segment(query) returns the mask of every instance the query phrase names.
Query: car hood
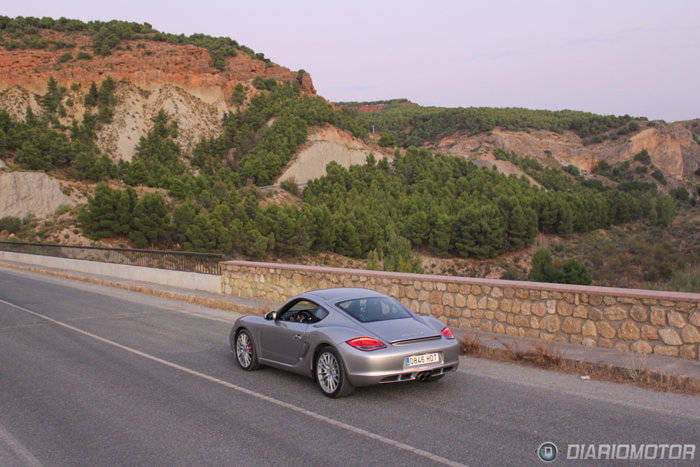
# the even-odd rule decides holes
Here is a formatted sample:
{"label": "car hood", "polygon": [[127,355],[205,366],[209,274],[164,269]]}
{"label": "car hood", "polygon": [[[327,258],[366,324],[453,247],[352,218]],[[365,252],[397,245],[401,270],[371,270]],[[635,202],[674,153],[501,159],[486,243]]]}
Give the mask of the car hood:
{"label": "car hood", "polygon": [[363,323],[362,326],[384,341],[388,343],[405,340],[419,339],[431,337],[441,337],[440,332],[433,328],[413,318],[403,318],[401,319],[396,319]]}

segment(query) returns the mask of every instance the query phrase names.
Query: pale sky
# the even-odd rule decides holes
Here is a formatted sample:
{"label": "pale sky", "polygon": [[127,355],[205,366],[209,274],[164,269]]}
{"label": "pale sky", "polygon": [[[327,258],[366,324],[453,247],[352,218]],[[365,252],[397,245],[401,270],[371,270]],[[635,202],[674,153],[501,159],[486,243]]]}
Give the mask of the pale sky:
{"label": "pale sky", "polygon": [[102,20],[119,19],[151,23],[156,29],[166,32],[191,34],[195,32],[228,36],[289,68],[309,71],[320,95],[332,100],[369,100],[406,97],[422,105],[520,107],[557,110],[566,108],[606,114],[627,114],[671,121],[700,117],[700,0],[633,0],[425,1],[416,0],[294,1],[129,0],[108,2],[77,0],[25,0],[4,5],[0,13],[7,16],[44,16]]}

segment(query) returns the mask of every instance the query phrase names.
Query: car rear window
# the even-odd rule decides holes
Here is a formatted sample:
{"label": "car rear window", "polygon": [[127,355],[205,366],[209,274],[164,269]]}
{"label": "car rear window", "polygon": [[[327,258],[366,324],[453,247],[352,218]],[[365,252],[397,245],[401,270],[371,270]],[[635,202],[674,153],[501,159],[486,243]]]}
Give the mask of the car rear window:
{"label": "car rear window", "polygon": [[371,322],[395,319],[408,318],[412,316],[401,303],[391,298],[379,297],[366,298],[355,299],[338,302],[336,305],[354,318],[361,322]]}

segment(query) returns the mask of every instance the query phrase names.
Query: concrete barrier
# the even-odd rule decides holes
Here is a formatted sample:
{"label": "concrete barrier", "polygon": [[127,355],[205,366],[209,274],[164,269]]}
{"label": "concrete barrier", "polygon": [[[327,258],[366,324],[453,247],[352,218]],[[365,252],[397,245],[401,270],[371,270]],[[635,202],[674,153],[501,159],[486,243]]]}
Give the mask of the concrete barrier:
{"label": "concrete barrier", "polygon": [[138,266],[99,262],[19,253],[5,252],[0,252],[0,260],[10,261],[78,272],[108,276],[121,279],[155,283],[156,284],[186,289],[190,289],[216,293],[221,292],[221,279],[219,275],[214,275],[161,269]]}
{"label": "concrete barrier", "polygon": [[289,264],[231,261],[221,263],[223,293],[280,303],[292,296],[307,290],[332,287],[365,287],[392,295],[418,313],[435,316],[455,327],[476,329],[487,332],[622,350],[640,353],[680,357],[693,360],[698,359],[700,339],[700,294],[529,282],[332,268]]}

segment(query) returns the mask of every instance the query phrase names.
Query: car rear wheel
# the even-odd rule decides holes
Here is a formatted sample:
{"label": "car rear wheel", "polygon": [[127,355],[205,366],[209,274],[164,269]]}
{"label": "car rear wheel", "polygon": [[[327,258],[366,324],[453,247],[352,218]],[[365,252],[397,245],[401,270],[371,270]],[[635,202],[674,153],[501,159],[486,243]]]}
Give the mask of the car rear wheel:
{"label": "car rear wheel", "polygon": [[328,397],[335,398],[346,396],[352,393],[354,388],[348,379],[343,362],[338,353],[332,347],[326,347],[319,352],[315,360],[314,373],[315,379],[322,393]]}
{"label": "car rear wheel", "polygon": [[252,337],[247,330],[243,329],[236,334],[235,345],[233,350],[236,356],[236,360],[241,368],[248,371],[259,369],[261,366],[258,361]]}

